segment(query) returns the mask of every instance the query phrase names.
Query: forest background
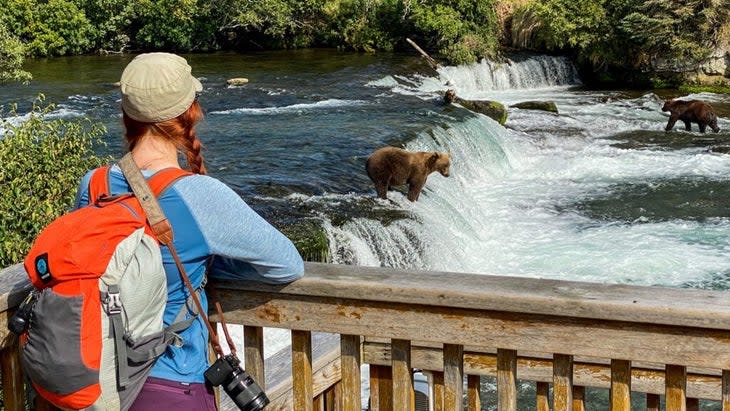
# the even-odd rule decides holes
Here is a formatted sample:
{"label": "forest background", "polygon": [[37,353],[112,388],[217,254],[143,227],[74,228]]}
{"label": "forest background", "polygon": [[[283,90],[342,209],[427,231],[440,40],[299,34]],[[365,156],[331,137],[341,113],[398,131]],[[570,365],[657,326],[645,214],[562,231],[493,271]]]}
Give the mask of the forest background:
{"label": "forest background", "polygon": [[[9,81],[29,81],[33,75],[23,70],[24,59],[98,53],[126,53],[152,51],[195,52],[236,51],[326,47],[358,52],[413,51],[405,38],[412,39],[444,64],[466,64],[485,58],[500,60],[511,51],[522,50],[569,55],[580,70],[583,81],[588,87],[651,88],[699,83],[712,84],[718,90],[730,92],[730,2],[723,0],[154,0],[0,0],[0,84]],[[15,113],[13,107],[0,107],[0,268],[21,261],[39,230],[70,207],[77,182],[83,172],[108,160],[96,157],[94,148],[106,130],[85,119],[47,118],[54,107],[40,96],[30,113]]]}
{"label": "forest background", "polygon": [[[506,51],[517,49],[570,55],[579,67],[586,83],[611,85],[618,78],[627,86],[643,87],[709,80],[695,74],[701,65],[712,57],[728,60],[730,53],[730,2],[723,0],[212,0],[0,0],[0,55],[36,57],[160,50],[179,52],[208,52],[220,50],[257,50],[326,47],[365,52],[404,50],[411,47],[404,40],[409,37],[445,64],[465,64],[484,58],[498,59]],[[726,81],[730,73],[720,73],[710,82]]]}

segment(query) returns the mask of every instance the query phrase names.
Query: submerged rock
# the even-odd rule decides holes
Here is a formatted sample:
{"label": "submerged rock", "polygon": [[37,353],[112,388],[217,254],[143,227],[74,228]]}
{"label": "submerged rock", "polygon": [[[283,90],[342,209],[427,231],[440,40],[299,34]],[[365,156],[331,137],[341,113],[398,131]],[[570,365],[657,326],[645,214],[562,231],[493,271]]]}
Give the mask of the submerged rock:
{"label": "submerged rock", "polygon": [[539,110],[551,112],[558,114],[558,109],[554,101],[526,101],[509,106],[511,107],[530,110]]}

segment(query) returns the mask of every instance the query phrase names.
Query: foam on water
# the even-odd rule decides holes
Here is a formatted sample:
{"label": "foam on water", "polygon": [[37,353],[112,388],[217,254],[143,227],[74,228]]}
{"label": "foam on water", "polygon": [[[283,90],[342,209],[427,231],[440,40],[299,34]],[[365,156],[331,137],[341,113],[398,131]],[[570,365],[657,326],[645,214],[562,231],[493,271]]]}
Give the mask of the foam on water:
{"label": "foam on water", "polygon": [[[564,67],[564,61],[545,57],[536,62],[518,63],[504,73],[496,73],[494,65],[483,62],[476,65],[441,69],[439,78],[422,78],[417,86],[390,79],[379,81],[373,85],[419,95],[442,93],[448,81],[466,98],[497,100],[507,105],[526,100],[551,100],[557,103],[560,114],[511,109],[506,128],[481,115],[418,136],[405,147],[410,150],[444,150],[452,153],[452,176],[447,179],[435,173],[430,176],[419,202],[411,203],[399,192],[391,192],[383,205],[406,210],[415,217],[384,224],[375,219],[357,218],[339,227],[327,226],[333,255],[337,263],[578,280],[595,282],[648,284],[674,286],[705,282],[727,271],[730,261],[726,237],[730,239],[730,220],[723,218],[700,221],[673,220],[654,223],[640,216],[632,223],[594,220],[576,211],[575,203],[593,198],[611,197],[615,185],[671,179],[724,179],[730,171],[730,156],[712,154],[703,147],[689,147],[673,150],[628,149],[616,147],[617,140],[606,137],[638,130],[662,132],[668,116],[660,111],[663,100],[652,93],[635,98],[621,98],[610,93],[574,91],[565,85],[575,83],[574,71]],[[728,101],[724,97],[701,95],[692,97],[716,101]]]}
{"label": "foam on water", "polygon": [[292,112],[300,112],[319,109],[324,109],[362,105],[367,104],[367,102],[362,100],[350,100],[329,99],[312,103],[308,103],[296,104],[279,107],[247,108],[242,108],[226,110],[213,111],[208,114],[217,115],[243,114],[254,115],[274,115]]}

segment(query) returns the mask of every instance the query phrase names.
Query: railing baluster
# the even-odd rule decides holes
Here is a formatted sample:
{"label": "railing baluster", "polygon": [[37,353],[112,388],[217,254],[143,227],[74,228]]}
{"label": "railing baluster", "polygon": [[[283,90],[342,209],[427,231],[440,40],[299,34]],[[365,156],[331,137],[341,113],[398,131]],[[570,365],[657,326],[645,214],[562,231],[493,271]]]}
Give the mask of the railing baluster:
{"label": "railing baluster", "polygon": [[623,360],[611,359],[611,378],[610,401],[610,411],[631,411],[631,361]]}
{"label": "railing baluster", "polygon": [[467,407],[468,411],[481,411],[480,388],[480,380],[481,380],[479,375],[467,375],[467,399],[468,397]]}
{"label": "railing baluster", "polygon": [[2,389],[4,410],[9,411],[25,411],[24,383],[19,356],[17,338],[13,337],[14,339],[13,343],[0,352],[0,356],[2,383]]}
{"label": "railing baluster", "polygon": [[554,354],[553,359],[553,405],[555,411],[572,411],[573,363],[573,358],[571,355],[559,354]]}
{"label": "railing baluster", "polygon": [[444,372],[433,372],[433,397],[434,411],[444,411],[445,394],[444,379]]}
{"label": "railing baluster", "polygon": [[573,386],[573,411],[585,411],[585,386]]}
{"label": "railing baluster", "polygon": [[243,326],[244,342],[244,362],[246,371],[258,384],[264,390],[266,390],[265,381],[264,358],[264,346],[263,327]]}
{"label": "railing baluster", "polygon": [[370,407],[372,411],[389,411],[393,410],[392,391],[392,371],[391,367],[384,366],[370,365]]}
{"label": "railing baluster", "polygon": [[292,350],[292,373],[293,385],[294,409],[298,411],[313,411],[313,391],[312,358],[311,331],[291,330]]}
{"label": "railing baluster", "polygon": [[685,366],[673,365],[668,364],[665,368],[666,375],[665,382],[665,391],[666,411],[686,411],[686,377],[687,375]]}
{"label": "railing baluster", "polygon": [[361,358],[361,339],[359,335],[341,335],[340,343],[341,347],[341,370],[342,380],[341,384],[348,395],[344,395],[341,402],[343,406],[343,411],[361,411],[361,380],[360,376]]}
{"label": "railing baluster", "polygon": [[722,386],[722,411],[730,411],[730,370],[723,370],[722,373],[721,388]]}
{"label": "railing baluster", "polygon": [[516,377],[517,371],[517,350],[497,349],[497,379],[498,401],[498,411],[515,411],[517,407],[517,381]]}
{"label": "railing baluster", "polygon": [[536,382],[536,411],[550,411],[549,398],[549,384],[545,382]]}
{"label": "railing baluster", "polygon": [[647,411],[660,411],[660,396],[657,394],[646,394],[646,407]]}
{"label": "railing baluster", "polygon": [[413,410],[415,406],[415,401],[413,379],[413,375],[411,365],[411,355],[410,351],[411,345],[410,340],[393,339],[391,343],[392,376],[393,382],[393,400],[394,410]]}
{"label": "railing baluster", "polygon": [[447,411],[463,410],[463,345],[444,344],[444,385],[445,389],[444,404],[444,409]]}

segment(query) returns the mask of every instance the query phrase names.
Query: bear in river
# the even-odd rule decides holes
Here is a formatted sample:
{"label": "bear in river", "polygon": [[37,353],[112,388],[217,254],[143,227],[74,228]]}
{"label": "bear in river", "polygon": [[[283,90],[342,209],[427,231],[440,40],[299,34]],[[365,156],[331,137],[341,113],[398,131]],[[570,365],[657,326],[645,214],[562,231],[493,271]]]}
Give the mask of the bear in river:
{"label": "bear in river", "polygon": [[686,131],[691,131],[691,123],[693,122],[698,124],[701,133],[705,133],[706,127],[709,125],[712,130],[717,133],[720,130],[717,124],[717,117],[712,108],[709,104],[699,100],[679,100],[674,99],[665,101],[662,111],[670,111],[670,117],[666,127],[666,131],[671,131],[677,120],[684,121]]}
{"label": "bear in river", "polygon": [[387,192],[391,187],[409,183],[407,198],[411,201],[417,200],[429,174],[437,170],[444,177],[449,177],[450,157],[449,153],[431,152],[410,152],[400,148],[392,147],[385,147],[377,150],[368,157],[366,164],[366,170],[369,177],[374,183],[379,198],[387,199]]}

